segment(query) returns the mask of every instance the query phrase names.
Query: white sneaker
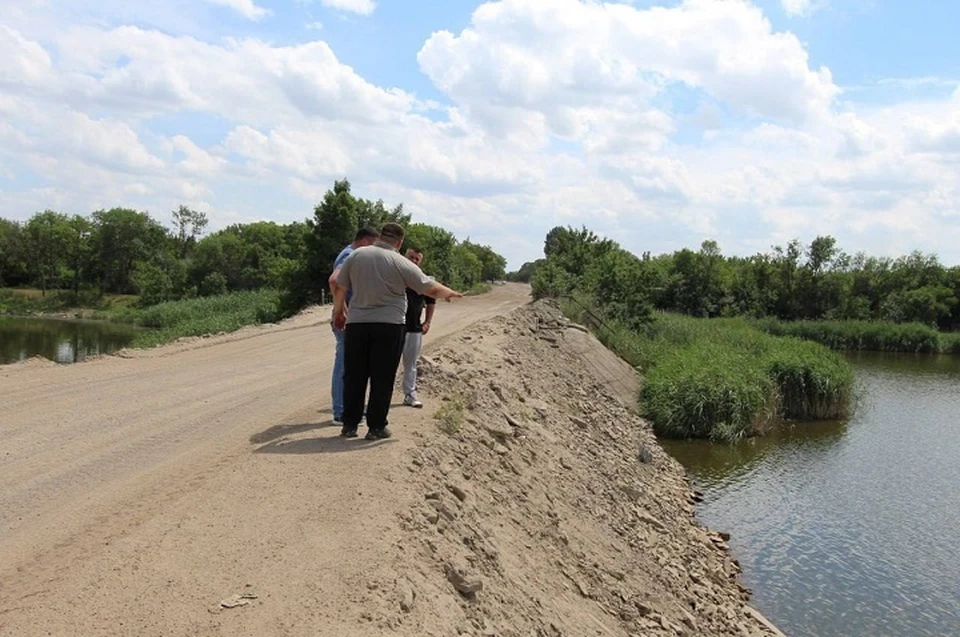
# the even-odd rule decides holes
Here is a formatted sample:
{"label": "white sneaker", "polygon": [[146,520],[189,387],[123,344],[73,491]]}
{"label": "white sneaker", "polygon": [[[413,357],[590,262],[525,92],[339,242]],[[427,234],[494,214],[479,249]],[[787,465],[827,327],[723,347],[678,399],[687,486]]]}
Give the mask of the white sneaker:
{"label": "white sneaker", "polygon": [[336,426],[342,426],[343,422],[342,418],[340,418],[334,417],[332,420],[332,424]]}
{"label": "white sneaker", "polygon": [[409,394],[404,396],[403,405],[408,406],[415,408],[423,408],[423,403],[417,399],[415,395]]}

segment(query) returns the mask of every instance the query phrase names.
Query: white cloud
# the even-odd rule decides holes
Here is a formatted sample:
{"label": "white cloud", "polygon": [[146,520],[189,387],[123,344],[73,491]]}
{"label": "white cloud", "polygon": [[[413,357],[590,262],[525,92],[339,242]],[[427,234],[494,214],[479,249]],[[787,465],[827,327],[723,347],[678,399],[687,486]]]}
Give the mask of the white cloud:
{"label": "white cloud", "polygon": [[787,15],[792,16],[801,16],[808,15],[814,6],[812,0],[781,0],[782,7]]}
{"label": "white cloud", "polygon": [[337,10],[345,11],[367,16],[372,14],[375,10],[377,6],[375,0],[319,0],[323,6]]}
{"label": "white cloud", "polygon": [[561,129],[555,106],[590,107],[613,104],[622,109],[644,105],[676,83],[704,91],[748,114],[799,123],[826,116],[838,91],[827,68],[810,69],[805,49],[793,34],[774,32],[760,9],[742,0],[688,0],[673,8],[656,7],[642,10],[623,4],[603,4],[573,0],[504,0],[482,4],[474,13],[471,25],[458,35],[443,30],[433,34],[417,55],[422,69],[440,89],[481,119],[519,120],[518,112],[533,111],[541,114],[551,129]]}
{"label": "white cloud", "polygon": [[203,0],[210,4],[221,6],[231,9],[251,20],[257,21],[271,14],[270,10],[261,7],[255,4],[253,0]]}

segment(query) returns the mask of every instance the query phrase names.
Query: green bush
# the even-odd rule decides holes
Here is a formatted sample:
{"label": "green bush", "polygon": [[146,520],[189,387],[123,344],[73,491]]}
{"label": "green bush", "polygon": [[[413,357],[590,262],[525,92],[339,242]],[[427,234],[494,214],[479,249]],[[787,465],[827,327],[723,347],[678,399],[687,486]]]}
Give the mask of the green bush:
{"label": "green bush", "polygon": [[562,309],[574,319],[591,326],[602,342],[645,374],[640,400],[641,408],[659,435],[684,438],[693,437],[729,441],[763,432],[776,422],[785,419],[807,420],[842,418],[849,412],[853,396],[853,372],[842,357],[819,344],[788,337],[776,337],[763,333],[744,319],[700,319],[671,315],[660,315],[648,324],[635,328],[584,310],[584,306],[572,298],[562,303]]}
{"label": "green bush", "polygon": [[276,290],[265,289],[256,291],[238,292],[217,296],[162,303],[143,310],[136,315],[136,322],[141,326],[155,328],[139,335],[132,343],[132,347],[149,347],[187,336],[199,336],[234,331],[244,326],[272,322],[285,318],[286,314],[281,308],[281,293]]}
{"label": "green bush", "polygon": [[781,321],[774,319],[762,319],[754,322],[756,327],[770,334],[781,336],[793,336],[823,344],[832,349],[858,351],[862,350],[919,353],[933,353],[947,350],[941,340],[950,335],[942,334],[931,327],[918,323],[896,323],[877,321]]}

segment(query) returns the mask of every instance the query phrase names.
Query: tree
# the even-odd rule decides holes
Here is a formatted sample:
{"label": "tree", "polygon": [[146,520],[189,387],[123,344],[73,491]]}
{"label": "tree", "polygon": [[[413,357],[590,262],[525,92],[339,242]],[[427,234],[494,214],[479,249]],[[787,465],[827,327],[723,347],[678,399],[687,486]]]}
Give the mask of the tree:
{"label": "tree", "polygon": [[24,285],[29,282],[30,272],[28,261],[27,239],[24,228],[20,223],[0,218],[0,286],[15,286]]}
{"label": "tree", "polygon": [[410,216],[404,213],[402,204],[390,209],[380,200],[372,202],[354,197],[349,180],[336,180],[333,187],[325,193],[322,201],[315,207],[313,217],[306,221],[307,231],[304,235],[304,250],[297,266],[292,269],[285,263],[282,268],[287,272],[285,279],[288,290],[284,303],[288,311],[294,311],[310,302],[318,302],[325,291],[335,258],[344,247],[351,243],[360,227],[368,225],[378,228],[387,222],[395,222],[404,225],[410,221]]}
{"label": "tree", "polygon": [[462,285],[457,263],[454,252],[457,246],[456,237],[450,232],[439,227],[421,223],[414,223],[407,226],[404,248],[415,247],[424,253],[424,259],[420,266],[424,271],[446,285],[456,288]]}
{"label": "tree", "polygon": [[65,259],[72,272],[72,288],[75,295],[79,294],[85,272],[93,269],[92,225],[88,219],[79,215],[74,215],[69,219],[68,224],[70,230],[68,243],[66,247]]}
{"label": "tree", "polygon": [[58,283],[60,270],[65,266],[73,232],[69,218],[64,214],[49,210],[36,214],[28,221],[25,228],[27,240],[30,268],[33,275],[40,284],[42,295],[45,295],[50,286]]}
{"label": "tree", "polygon": [[505,277],[506,269],[506,259],[497,253],[489,246],[472,243],[468,238],[460,244],[466,249],[472,252],[479,260],[481,264],[481,273],[480,280],[490,282],[500,280]]}
{"label": "tree", "polygon": [[208,224],[208,220],[206,214],[191,209],[181,204],[178,209],[171,213],[175,234],[175,238],[181,258],[186,258]]}
{"label": "tree", "polygon": [[137,288],[131,277],[137,261],[149,261],[157,259],[164,249],[168,238],[168,232],[146,213],[124,208],[114,208],[109,210],[99,210],[92,214],[93,233],[92,237],[101,294],[108,292],[121,293],[133,293]]}
{"label": "tree", "polygon": [[515,272],[507,273],[505,276],[506,280],[514,282],[529,283],[538,267],[545,263],[546,259],[539,259],[532,262],[526,262]]}

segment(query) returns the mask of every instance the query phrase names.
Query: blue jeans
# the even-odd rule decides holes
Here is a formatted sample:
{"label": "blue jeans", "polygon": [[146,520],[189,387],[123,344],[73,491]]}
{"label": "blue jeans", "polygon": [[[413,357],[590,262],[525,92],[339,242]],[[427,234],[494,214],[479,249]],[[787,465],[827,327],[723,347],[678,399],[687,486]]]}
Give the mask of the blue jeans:
{"label": "blue jeans", "polygon": [[335,351],[335,358],[331,382],[332,404],[333,416],[335,420],[341,421],[343,417],[344,405],[344,376],[345,372],[344,357],[344,352],[345,332],[334,327],[331,327],[336,340]]}

